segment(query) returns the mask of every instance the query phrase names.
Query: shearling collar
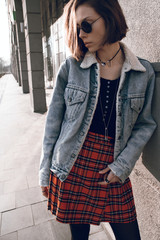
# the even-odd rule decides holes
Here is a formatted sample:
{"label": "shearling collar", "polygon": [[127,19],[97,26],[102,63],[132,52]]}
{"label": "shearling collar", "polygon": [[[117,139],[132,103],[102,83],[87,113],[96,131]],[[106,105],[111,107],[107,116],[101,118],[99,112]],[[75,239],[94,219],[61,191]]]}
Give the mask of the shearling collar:
{"label": "shearling collar", "polygon": [[[125,60],[123,66],[123,67],[125,70],[125,72],[132,70],[130,69],[137,71],[145,72],[146,70],[144,66],[142,65],[138,59],[129,49],[124,43],[120,42],[121,47],[123,50],[125,56]],[[82,68],[88,68],[93,64],[97,63],[97,62],[96,58],[95,53],[92,53],[88,51],[85,55],[85,56],[80,66]]]}

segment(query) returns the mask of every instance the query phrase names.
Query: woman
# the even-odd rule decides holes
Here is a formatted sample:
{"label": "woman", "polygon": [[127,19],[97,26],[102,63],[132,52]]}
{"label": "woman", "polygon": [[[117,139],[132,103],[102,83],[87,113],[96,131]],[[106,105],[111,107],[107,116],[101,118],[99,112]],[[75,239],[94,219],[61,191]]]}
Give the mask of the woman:
{"label": "woman", "polygon": [[125,45],[120,42],[125,36],[128,28],[121,8],[117,0],[70,0],[64,11],[67,42],[72,53],[72,57],[67,58],[61,66],[57,76],[56,84],[47,117],[44,138],[42,156],[40,166],[40,183],[43,195],[48,197],[48,207],[60,222],[70,224],[72,240],[87,240],[89,235],[90,224],[98,225],[102,222],[109,222],[117,240],[139,240],[140,238],[131,184],[129,176],[145,145],[151,136],[156,125],[151,115],[151,102],[154,85],[154,72],[149,62],[137,58]]}

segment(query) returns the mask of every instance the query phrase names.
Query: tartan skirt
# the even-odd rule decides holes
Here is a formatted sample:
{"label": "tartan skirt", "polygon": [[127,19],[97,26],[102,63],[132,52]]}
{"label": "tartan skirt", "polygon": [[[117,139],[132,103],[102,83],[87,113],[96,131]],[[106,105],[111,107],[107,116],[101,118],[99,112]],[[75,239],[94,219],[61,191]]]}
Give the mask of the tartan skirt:
{"label": "tartan skirt", "polygon": [[50,180],[48,202],[48,208],[56,217],[59,222],[73,224],[93,224],[98,225],[102,222],[123,223],[128,223],[136,220],[136,213],[132,189],[131,183],[128,177],[124,183],[113,183],[106,185],[100,185],[97,183],[103,181],[103,175],[98,173],[114,161],[113,160],[114,144],[113,139],[109,137],[107,141],[104,138],[104,136],[96,133],[88,132],[86,139],[74,165],[71,170],[67,178],[64,182],[60,181],[52,171],[50,174]]}

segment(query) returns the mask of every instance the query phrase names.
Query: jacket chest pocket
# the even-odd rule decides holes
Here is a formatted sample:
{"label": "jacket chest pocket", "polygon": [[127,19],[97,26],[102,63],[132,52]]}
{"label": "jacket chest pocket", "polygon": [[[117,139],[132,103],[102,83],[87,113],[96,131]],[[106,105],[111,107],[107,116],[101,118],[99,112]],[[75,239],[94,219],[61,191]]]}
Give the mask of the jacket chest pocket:
{"label": "jacket chest pocket", "polygon": [[87,93],[81,90],[73,88],[67,87],[65,90],[64,96],[66,105],[66,109],[65,118],[67,120],[74,120],[78,115],[82,109],[83,108],[83,104],[85,100],[86,96]]}
{"label": "jacket chest pocket", "polygon": [[144,97],[139,97],[135,98],[132,98],[130,102],[130,106],[132,113],[132,123],[133,125],[136,121],[138,117],[138,116],[140,113],[143,107],[144,101]]}

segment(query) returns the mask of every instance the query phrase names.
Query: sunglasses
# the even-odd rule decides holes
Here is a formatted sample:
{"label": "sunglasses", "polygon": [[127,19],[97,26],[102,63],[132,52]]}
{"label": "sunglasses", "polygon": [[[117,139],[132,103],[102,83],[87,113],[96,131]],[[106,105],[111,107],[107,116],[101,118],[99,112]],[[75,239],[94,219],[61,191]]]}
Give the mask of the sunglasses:
{"label": "sunglasses", "polygon": [[92,31],[92,25],[102,17],[99,17],[99,18],[95,20],[91,23],[89,23],[86,21],[85,20],[83,21],[82,22],[80,27],[77,27],[77,32],[79,36],[80,33],[80,29],[81,29],[86,33],[91,33]]}

